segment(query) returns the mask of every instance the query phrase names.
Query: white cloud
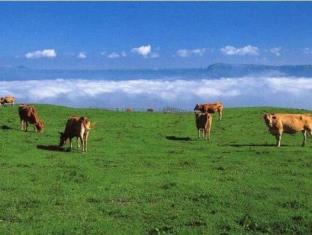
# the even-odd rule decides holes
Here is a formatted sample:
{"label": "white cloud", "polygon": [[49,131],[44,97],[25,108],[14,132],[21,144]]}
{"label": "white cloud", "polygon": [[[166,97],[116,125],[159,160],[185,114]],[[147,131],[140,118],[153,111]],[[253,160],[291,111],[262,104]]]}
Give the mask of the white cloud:
{"label": "white cloud", "polygon": [[312,54],[312,49],[310,48],[304,48],[303,53],[306,54]]}
{"label": "white cloud", "polygon": [[259,51],[258,47],[253,46],[249,45],[245,46],[246,47],[237,48],[233,46],[229,46],[229,45],[222,48],[220,50],[223,54],[232,56],[233,55],[239,55],[241,56],[246,55],[250,55],[255,56],[259,55]]}
{"label": "white cloud", "polygon": [[[207,79],[193,80],[164,80],[160,79],[150,80],[143,79],[114,81],[110,80],[92,80],[74,79],[40,80],[16,81],[0,81],[0,94],[10,94],[17,97],[18,102],[23,103],[48,103],[75,106],[118,107],[163,107],[168,105],[192,110],[194,104],[204,102],[212,102],[218,100],[224,102],[226,106],[256,106],[260,105],[269,106],[284,106],[302,108],[311,108],[312,104],[312,79],[304,77],[255,77],[225,78],[214,80]],[[287,96],[287,102],[284,101]]]}
{"label": "white cloud", "polygon": [[177,50],[176,55],[182,58],[186,58],[192,56],[192,55],[203,56],[205,54],[206,50],[206,48],[198,48],[196,49],[189,49],[191,50],[185,49],[181,49]]}
{"label": "white cloud", "polygon": [[126,52],[123,51],[119,53],[117,52],[113,52],[107,55],[108,58],[113,59],[119,58],[122,57],[126,57],[127,56]]}
{"label": "white cloud", "polygon": [[42,49],[44,50],[39,50],[31,52],[26,53],[25,56],[25,57],[29,59],[38,58],[53,58],[57,56],[55,49]]}
{"label": "white cloud", "polygon": [[197,49],[193,49],[192,52],[193,54],[201,56],[204,55],[205,51],[206,53],[206,49],[204,48],[199,48]]}
{"label": "white cloud", "polygon": [[274,53],[274,55],[279,57],[281,54],[281,52],[282,48],[280,47],[274,47],[276,48],[271,48],[270,51],[273,55]]}
{"label": "white cloud", "polygon": [[190,56],[190,52],[188,50],[184,49],[179,49],[176,54],[180,57],[185,58]]}
{"label": "white cloud", "polygon": [[148,44],[149,45],[143,45],[139,47],[135,48],[134,48],[131,50],[132,52],[142,56],[146,58],[152,53],[152,46]]}
{"label": "white cloud", "polygon": [[87,57],[87,56],[85,52],[79,52],[79,55],[78,53],[77,58],[82,59],[88,58]]}
{"label": "white cloud", "polygon": [[113,52],[108,55],[107,56],[107,57],[113,59],[118,58],[121,56],[118,54],[119,53]]}

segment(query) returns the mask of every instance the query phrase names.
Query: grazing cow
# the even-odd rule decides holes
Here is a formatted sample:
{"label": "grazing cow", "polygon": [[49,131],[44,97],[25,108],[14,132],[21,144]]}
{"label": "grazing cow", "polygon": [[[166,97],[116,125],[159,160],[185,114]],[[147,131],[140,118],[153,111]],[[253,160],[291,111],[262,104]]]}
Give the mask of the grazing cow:
{"label": "grazing cow", "polygon": [[76,137],[77,139],[77,148],[80,148],[79,144],[79,140],[80,140],[83,153],[85,151],[86,153],[87,149],[87,141],[90,129],[91,129],[91,124],[90,120],[86,117],[79,117],[73,116],[75,117],[70,117],[67,121],[64,132],[59,132],[60,134],[60,142],[59,146],[61,147],[65,145],[66,142],[69,138],[70,144],[70,149],[72,149],[72,138]]}
{"label": "grazing cow", "polygon": [[44,128],[44,124],[42,120],[40,120],[39,116],[34,106],[26,105],[20,105],[18,111],[20,119],[21,125],[21,130],[27,131],[28,125],[29,124],[34,124],[35,131],[41,132]]}
{"label": "grazing cow", "polygon": [[208,140],[210,140],[210,134],[212,122],[212,115],[209,113],[208,112],[204,113],[199,112],[195,112],[195,116],[196,126],[198,130],[198,138],[200,138],[200,133],[202,130],[202,135],[207,141],[207,133],[208,135]]}
{"label": "grazing cow", "polygon": [[302,146],[305,146],[307,131],[311,136],[312,134],[312,115],[306,114],[292,114],[270,113],[266,113],[263,117],[266,124],[268,128],[270,133],[276,137],[276,143],[277,147],[280,147],[281,143],[282,134],[285,133],[290,134],[294,134],[298,132],[302,132],[303,134],[303,141]]}
{"label": "grazing cow", "polygon": [[11,96],[5,96],[7,97],[0,98],[0,102],[2,105],[11,104],[13,107],[16,101],[15,97]]}
{"label": "grazing cow", "polygon": [[133,112],[133,108],[126,108],[126,112]]}
{"label": "grazing cow", "polygon": [[147,112],[154,112],[154,109],[153,108],[149,108],[148,107]]}
{"label": "grazing cow", "polygon": [[223,119],[222,118],[223,113],[223,109],[224,107],[222,103],[218,102],[214,103],[208,104],[196,104],[194,111],[199,111],[205,113],[205,112],[212,113],[218,112],[219,114],[219,120]]}

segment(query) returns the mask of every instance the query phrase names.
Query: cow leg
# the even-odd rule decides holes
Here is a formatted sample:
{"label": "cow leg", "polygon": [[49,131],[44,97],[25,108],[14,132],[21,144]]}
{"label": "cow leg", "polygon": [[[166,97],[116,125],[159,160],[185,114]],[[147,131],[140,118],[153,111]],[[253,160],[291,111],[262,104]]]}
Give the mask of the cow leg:
{"label": "cow leg", "polygon": [[85,134],[84,139],[85,137],[85,152],[87,152],[87,148],[88,138],[89,132],[88,130]]}
{"label": "cow leg", "polygon": [[85,146],[83,147],[85,147],[84,150],[86,153],[87,151],[87,141],[88,135],[87,133],[84,137]]}
{"label": "cow leg", "polygon": [[281,134],[277,134],[279,135],[276,135],[276,142],[277,140],[276,146],[279,147],[280,147],[281,143],[281,139],[282,135]]}
{"label": "cow leg", "polygon": [[82,138],[80,135],[80,138],[82,146],[81,145],[82,149],[82,152],[84,152],[85,148],[85,143],[83,135]]}
{"label": "cow leg", "polygon": [[304,147],[306,142],[307,131],[305,130],[302,131],[303,135],[303,140],[302,147]]}
{"label": "cow leg", "polygon": [[200,129],[198,129],[198,140],[200,137]]}
{"label": "cow leg", "polygon": [[23,130],[24,130],[24,121],[22,120],[20,120],[20,129]]}
{"label": "cow leg", "polygon": [[80,142],[79,144],[80,140],[80,139],[81,138],[77,137],[77,149],[81,148],[80,147]]}
{"label": "cow leg", "polygon": [[210,140],[210,127],[208,130],[208,140]]}
{"label": "cow leg", "polygon": [[72,138],[69,138],[70,144],[70,150],[72,150]]}
{"label": "cow leg", "polygon": [[222,111],[223,110],[219,111],[219,120],[223,119],[222,118]]}
{"label": "cow leg", "polygon": [[205,140],[207,140],[208,133],[206,128],[204,131],[205,133]]}
{"label": "cow leg", "polygon": [[25,121],[25,130],[27,133],[28,129],[28,123],[29,122]]}

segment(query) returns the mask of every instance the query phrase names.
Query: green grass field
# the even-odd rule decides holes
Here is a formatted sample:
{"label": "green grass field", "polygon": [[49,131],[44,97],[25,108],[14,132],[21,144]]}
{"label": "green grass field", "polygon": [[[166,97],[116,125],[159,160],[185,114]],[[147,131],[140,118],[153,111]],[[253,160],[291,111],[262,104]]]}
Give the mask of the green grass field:
{"label": "green grass field", "polygon": [[[267,111],[304,112],[303,110],[292,110],[269,108],[241,108],[225,109],[224,118],[221,122],[214,116],[211,141],[198,140],[193,113],[171,113],[115,112],[96,109],[76,109],[46,105],[36,105],[38,110],[46,125],[44,133],[35,133],[31,127],[27,133],[20,131],[17,107],[0,107],[0,234],[246,234],[250,233],[289,234],[312,234],[312,138],[308,138],[306,147],[301,147],[302,138],[301,134],[293,136],[287,135],[283,136],[281,149],[274,147],[275,138],[269,134],[262,118],[262,114]],[[72,115],[87,115],[97,126],[91,130],[87,154],[76,151],[58,151],[53,146],[59,143],[58,131],[63,131],[67,118]]]}

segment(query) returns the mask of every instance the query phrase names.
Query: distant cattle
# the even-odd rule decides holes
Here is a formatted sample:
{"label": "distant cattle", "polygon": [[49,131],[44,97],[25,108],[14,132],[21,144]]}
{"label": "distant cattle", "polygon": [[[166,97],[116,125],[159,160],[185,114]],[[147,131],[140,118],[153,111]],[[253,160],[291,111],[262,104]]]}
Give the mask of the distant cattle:
{"label": "distant cattle", "polygon": [[312,115],[308,114],[291,114],[271,113],[266,113],[263,117],[266,124],[268,128],[270,133],[276,137],[276,144],[279,148],[281,144],[281,140],[283,133],[294,134],[298,132],[302,132],[303,134],[303,141],[302,146],[305,146],[307,131],[311,136],[312,134]]}
{"label": "distant cattle", "polygon": [[133,112],[133,108],[126,108],[126,112]]}
{"label": "distant cattle", "polygon": [[147,112],[154,112],[154,109],[153,108],[149,108],[148,107]]}
{"label": "distant cattle", "polygon": [[5,97],[1,97],[0,99],[0,103],[1,105],[5,105],[9,104],[13,106],[14,106],[14,105],[16,101],[15,97],[11,96],[7,96]]}
{"label": "distant cattle", "polygon": [[18,111],[20,119],[21,129],[22,130],[27,131],[28,126],[29,124],[33,124],[35,129],[35,131],[42,132],[44,128],[44,124],[42,120],[40,119],[38,114],[34,106],[26,105],[20,105]]}
{"label": "distant cattle", "polygon": [[77,139],[77,146],[78,150],[80,148],[79,143],[80,140],[81,144],[82,152],[87,151],[87,142],[89,134],[91,128],[91,124],[90,120],[86,117],[79,117],[73,116],[68,119],[65,128],[64,132],[60,132],[60,142],[59,146],[61,147],[65,145],[66,142],[69,138],[70,144],[70,149],[72,149],[72,138],[76,137]]}
{"label": "distant cattle", "polygon": [[214,103],[208,104],[196,104],[194,111],[199,111],[203,113],[207,112],[209,113],[213,113],[218,112],[219,116],[219,120],[223,119],[222,118],[223,113],[223,109],[224,107],[222,103],[218,102]]}
{"label": "distant cattle", "polygon": [[201,131],[202,133],[202,137],[206,139],[207,141],[207,137],[208,135],[208,140],[210,140],[210,135],[212,123],[212,116],[211,114],[207,112],[206,113],[198,112],[199,111],[195,112],[195,118],[196,126],[198,130],[198,138],[200,138]]}

